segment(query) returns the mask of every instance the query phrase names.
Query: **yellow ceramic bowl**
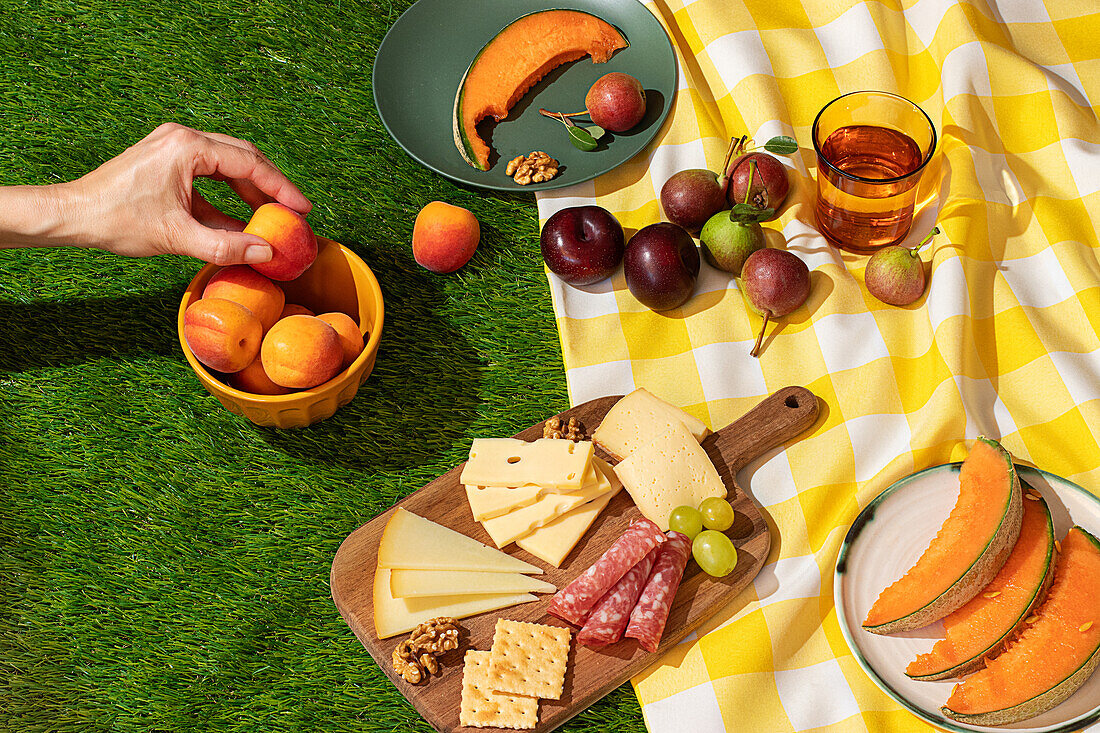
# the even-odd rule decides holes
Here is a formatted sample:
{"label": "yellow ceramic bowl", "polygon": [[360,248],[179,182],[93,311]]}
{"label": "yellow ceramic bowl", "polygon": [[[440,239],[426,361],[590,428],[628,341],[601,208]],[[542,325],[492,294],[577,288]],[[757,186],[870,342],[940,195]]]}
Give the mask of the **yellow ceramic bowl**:
{"label": "yellow ceramic bowl", "polygon": [[276,396],[252,394],[235,389],[221,381],[195,358],[183,335],[183,320],[186,309],[200,298],[210,278],[222,268],[207,264],[193,279],[183,295],[177,319],[179,341],[188,362],[204,386],[229,411],[242,415],[258,425],[285,428],[303,427],[326,419],[351,400],[373,369],[382,330],[384,313],[382,293],[374,274],[362,259],[345,247],[333,241],[318,237],[318,256],[314,264],[301,276],[294,281],[278,283],[286,293],[287,302],[300,304],[317,313],[340,311],[350,315],[359,325],[365,341],[364,349],[351,365],[329,381],[313,388]]}

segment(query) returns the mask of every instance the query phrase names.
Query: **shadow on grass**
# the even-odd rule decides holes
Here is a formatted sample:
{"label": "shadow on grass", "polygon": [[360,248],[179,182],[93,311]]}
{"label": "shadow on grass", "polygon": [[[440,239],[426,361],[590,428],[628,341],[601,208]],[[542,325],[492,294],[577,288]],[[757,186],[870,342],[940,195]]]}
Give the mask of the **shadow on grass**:
{"label": "shadow on grass", "polygon": [[438,461],[440,453],[462,443],[480,400],[481,372],[488,366],[462,334],[450,326],[437,314],[446,297],[440,285],[440,277],[422,269],[408,255],[398,255],[389,261],[379,261],[371,249],[358,244],[349,244],[375,272],[383,291],[385,318],[375,369],[353,399],[328,419],[299,431],[255,427],[262,439],[274,448],[306,463],[322,462],[363,472],[400,470]]}
{"label": "shadow on grass", "polygon": [[95,359],[159,355],[164,356],[180,352],[176,328],[176,314],[186,281],[139,295],[109,297],[75,298],[26,302],[0,301],[0,323],[4,324],[6,348],[0,352],[0,372],[23,372],[62,366],[72,366]]}

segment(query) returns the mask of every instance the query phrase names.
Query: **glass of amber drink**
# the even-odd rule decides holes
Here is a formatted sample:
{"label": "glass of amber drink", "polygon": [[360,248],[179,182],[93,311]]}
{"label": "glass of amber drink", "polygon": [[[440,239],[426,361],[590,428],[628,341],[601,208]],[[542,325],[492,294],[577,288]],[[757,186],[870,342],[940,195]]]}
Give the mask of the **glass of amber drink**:
{"label": "glass of amber drink", "polygon": [[866,255],[903,239],[911,227],[919,180],[936,147],[937,135],[931,119],[917,105],[902,97],[887,92],[859,91],[838,97],[820,111],[813,125],[812,133],[818,168],[818,185],[815,218],[821,232],[838,248]]}

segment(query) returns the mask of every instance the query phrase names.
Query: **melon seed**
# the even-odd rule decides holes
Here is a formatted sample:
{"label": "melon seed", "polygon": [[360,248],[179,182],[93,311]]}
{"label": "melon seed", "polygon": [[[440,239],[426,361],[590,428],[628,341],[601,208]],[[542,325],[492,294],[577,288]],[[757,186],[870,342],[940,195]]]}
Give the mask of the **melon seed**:
{"label": "melon seed", "polygon": [[994,591],[988,592],[983,594],[983,597],[989,599],[995,598],[1001,594],[1001,591]]}
{"label": "melon seed", "polygon": [[1031,624],[1038,620],[1038,616],[1033,615],[1031,616],[1030,616],[1025,619],[1025,623],[1030,624]]}
{"label": "melon seed", "polygon": [[1055,540],[1055,545],[1056,551],[1060,553],[1061,551],[1061,546],[1060,541]]}
{"label": "melon seed", "polygon": [[1079,631],[1086,632],[1093,626],[1093,622],[1089,621],[1079,627]]}
{"label": "melon seed", "polygon": [[1031,500],[1036,501],[1041,500],[1039,496],[1031,493],[1027,493],[1026,495],[1025,493],[1025,498]]}

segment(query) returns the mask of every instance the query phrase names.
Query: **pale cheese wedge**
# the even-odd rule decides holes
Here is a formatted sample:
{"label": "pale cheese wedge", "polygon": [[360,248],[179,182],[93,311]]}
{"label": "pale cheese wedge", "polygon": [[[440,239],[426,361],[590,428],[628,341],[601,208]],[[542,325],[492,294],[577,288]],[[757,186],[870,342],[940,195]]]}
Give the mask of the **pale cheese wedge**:
{"label": "pale cheese wedge", "polygon": [[378,549],[378,565],[382,568],[448,570],[471,570],[487,572],[541,574],[542,569],[492,548],[457,532],[398,507],[386,525]]}
{"label": "pale cheese wedge", "polygon": [[[488,487],[474,486],[465,486],[468,501],[475,520],[482,521],[503,515],[520,508],[531,505],[547,494],[558,493],[570,493],[581,489],[569,490],[531,485],[515,487],[492,486]],[[581,488],[585,488],[598,482],[599,478],[593,463],[589,463],[585,480]]]}
{"label": "pale cheese wedge", "polygon": [[473,595],[503,593],[553,593],[557,588],[550,583],[523,574],[468,571],[395,569],[390,571],[391,594],[396,598],[448,595]]}
{"label": "pale cheese wedge", "polygon": [[555,439],[541,439],[531,442],[508,438],[504,439],[475,439],[460,478],[464,485],[514,487],[532,484],[548,488],[575,490],[583,486],[593,450],[592,442]]}
{"label": "pale cheese wedge", "polygon": [[608,476],[612,484],[612,491],[566,513],[523,537],[517,539],[516,543],[519,547],[555,567],[560,567],[564,560],[622,487],[609,466],[598,458],[593,459]]}
{"label": "pale cheese wedge", "polygon": [[532,504],[497,517],[485,520],[481,523],[499,549],[503,548],[518,538],[526,535],[562,515],[611,491],[613,485],[601,471],[593,471],[598,480],[575,492],[547,494]]}
{"label": "pale cheese wedge", "polygon": [[463,595],[443,595],[412,598],[394,598],[390,590],[390,569],[378,567],[375,573],[373,595],[374,619],[377,636],[382,639],[409,632],[419,624],[433,618],[444,616],[459,619],[482,613],[537,600],[537,597],[528,593]]}
{"label": "pale cheese wedge", "polygon": [[620,460],[629,456],[640,446],[644,444],[670,424],[681,423],[689,430],[697,442],[701,442],[711,432],[703,421],[662,400],[643,388],[639,388],[619,400],[606,415],[593,434],[593,441],[610,454]]}
{"label": "pale cheese wedge", "polygon": [[669,530],[669,517],[672,510],[681,505],[697,507],[704,498],[726,496],[726,487],[706,452],[682,423],[674,422],[663,426],[647,443],[641,445],[627,458],[615,466],[615,472],[643,515],[655,523],[664,531]]}

